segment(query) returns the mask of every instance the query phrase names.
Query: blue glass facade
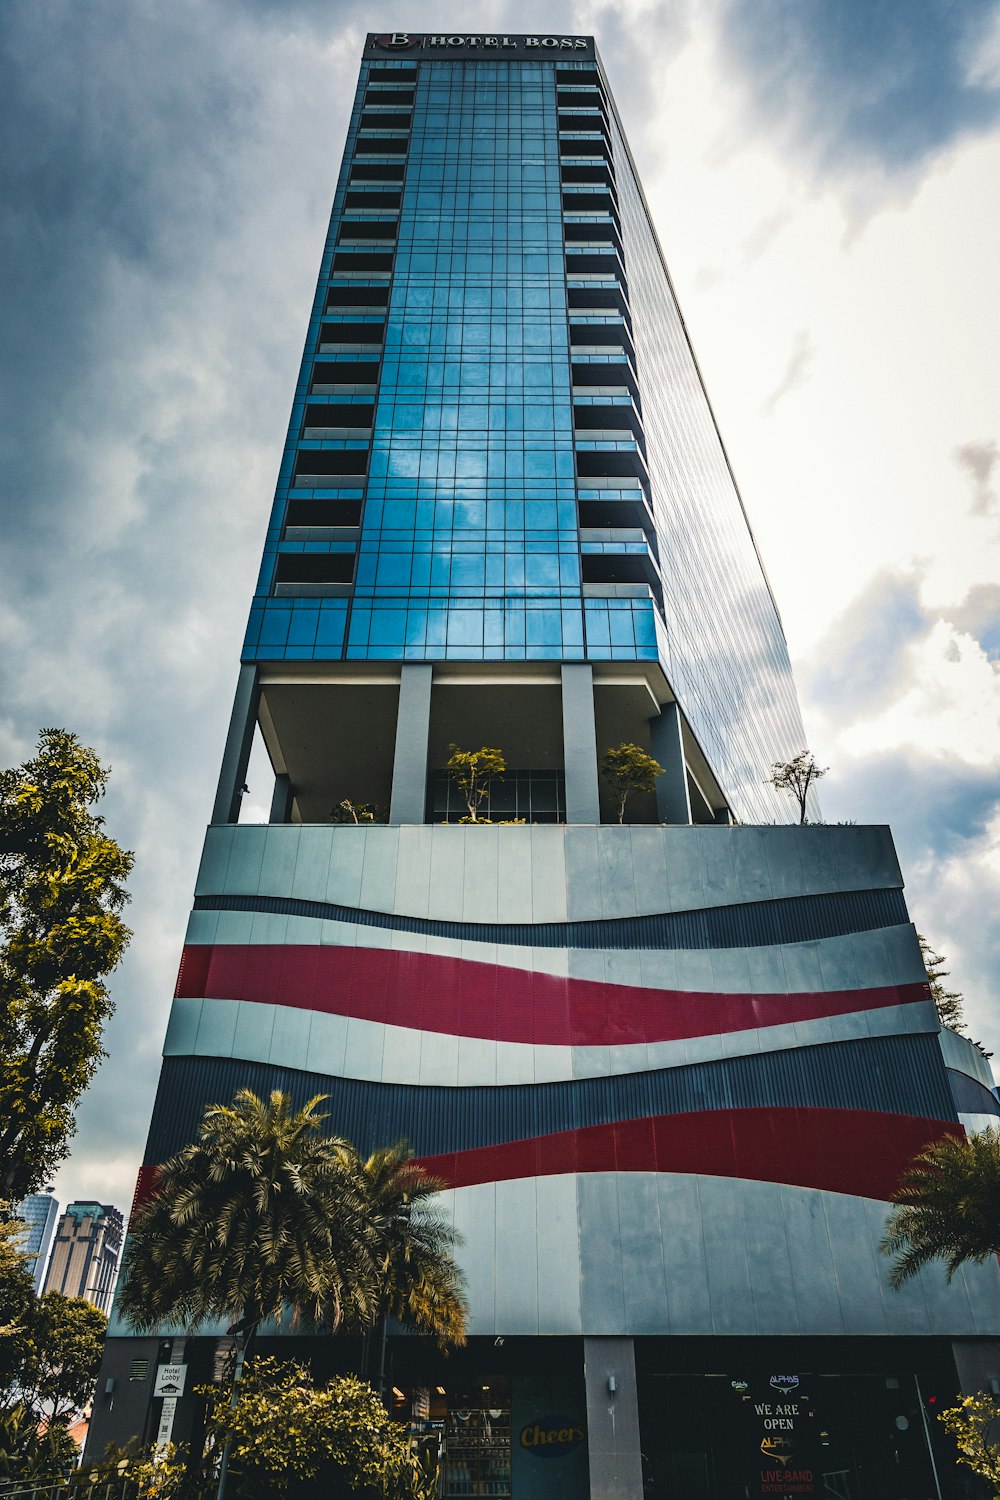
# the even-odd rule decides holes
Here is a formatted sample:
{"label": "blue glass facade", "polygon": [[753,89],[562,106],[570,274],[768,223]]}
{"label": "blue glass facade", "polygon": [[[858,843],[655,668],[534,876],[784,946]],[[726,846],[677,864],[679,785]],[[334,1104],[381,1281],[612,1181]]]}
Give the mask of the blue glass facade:
{"label": "blue glass facade", "polygon": [[783,818],[789,813],[764,782],[769,766],[796,754],[805,743],[783,634],[599,62],[544,50],[437,57],[429,47],[398,55],[371,48],[362,68],[244,656],[246,663],[289,661],[647,662],[659,666],[733,811],[744,820]]}

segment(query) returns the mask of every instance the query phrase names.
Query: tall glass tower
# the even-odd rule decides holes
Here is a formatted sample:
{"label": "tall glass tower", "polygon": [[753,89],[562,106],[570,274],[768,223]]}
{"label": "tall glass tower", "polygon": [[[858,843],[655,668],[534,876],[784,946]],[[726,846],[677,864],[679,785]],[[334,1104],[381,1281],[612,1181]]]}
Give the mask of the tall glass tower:
{"label": "tall glass tower", "polygon": [[[998,1117],[988,1063],[968,1042],[938,1026],[888,829],[795,825],[766,778],[805,744],[784,636],[592,37],[394,34],[367,39],[166,1045],[140,1192],[162,1160],[193,1137],[204,1108],[243,1087],[329,1097],[330,1127],[368,1147],[404,1136],[448,1184],[470,1299],[470,1347],[444,1364],[415,1337],[391,1338],[395,1413],[442,1446],[445,1495],[604,1497],[829,1494],[883,1500],[933,1492],[924,1396],[1000,1373],[1000,1281],[992,1268],[891,1292],[877,1247],[888,1199],[908,1158],[930,1140]],[[210,1373],[216,1339],[135,1340],[113,1323],[92,1444],[162,1423],[151,1377],[158,1356]],[[453,747],[501,749],[507,766],[480,827],[462,823],[445,767]],[[664,767],[654,793],[634,796],[621,826],[598,770],[603,752],[625,742],[643,747]],[[276,777],[269,825],[238,823],[251,740],[260,731]],[[345,1340],[312,1343],[316,1368],[351,1362]],[[196,1421],[185,1395],[175,1438]]]}

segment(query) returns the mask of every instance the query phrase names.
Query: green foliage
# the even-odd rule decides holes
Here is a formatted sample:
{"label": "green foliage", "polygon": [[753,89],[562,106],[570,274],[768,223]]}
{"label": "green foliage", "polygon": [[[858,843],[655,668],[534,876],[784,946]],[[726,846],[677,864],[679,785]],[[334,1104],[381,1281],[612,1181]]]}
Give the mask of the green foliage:
{"label": "green foliage", "polygon": [[792,796],[798,806],[801,824],[808,822],[807,813],[808,795],[811,787],[828,772],[829,768],[820,768],[811,752],[805,750],[788,763],[774,763],[768,782],[776,789]]}
{"label": "green foliage", "polygon": [[83,1410],[92,1397],[100,1366],[107,1323],[106,1315],[84,1299],[66,1297],[55,1290],[32,1300],[23,1319],[20,1358],[12,1385],[5,1391],[0,1388],[0,1408],[4,1407],[12,1396],[32,1410],[40,1421],[52,1424]]}
{"label": "green foliage", "polygon": [[896,1259],[890,1271],[890,1283],[897,1288],[936,1258],[945,1261],[948,1281],[963,1262],[982,1264],[1000,1252],[1000,1130],[991,1128],[964,1139],[948,1134],[918,1154],[904,1175],[894,1196],[880,1250]]}
{"label": "green foliage", "polygon": [[170,1320],[195,1328],[208,1319],[222,1319],[235,1328],[250,1331],[266,1318],[282,1319],[286,1309],[320,1327],[371,1325],[377,1305],[377,1267],[375,1235],[365,1216],[364,1192],[354,1170],[352,1150],[342,1139],[320,1135],[319,1095],[297,1112],[286,1095],[274,1090],[266,1103],[244,1088],[230,1105],[208,1107],[197,1140],[160,1166],[155,1193],[134,1215],[124,1258],[121,1312],[135,1329],[152,1329]]}
{"label": "green foliage", "polygon": [[314,1389],[306,1366],[298,1362],[283,1363],[268,1357],[249,1360],[243,1380],[239,1407],[233,1408],[226,1392],[212,1386],[199,1388],[208,1397],[207,1430],[218,1448],[229,1441],[231,1470],[244,1497],[282,1494],[294,1482],[325,1480],[323,1492],[330,1493],[330,1480],[394,1500],[422,1500],[427,1494],[427,1473],[411,1451],[407,1429],[389,1419],[385,1407],[369,1385],[353,1376],[337,1376],[324,1386]]}
{"label": "green foliage", "polygon": [[484,746],[477,751],[464,751],[453,743],[450,747],[451,754],[447,766],[448,774],[462,795],[468,811],[467,817],[460,819],[462,823],[475,823],[489,821],[479,816],[482,804],[488,799],[492,782],[496,779],[502,779],[506,766],[504,755],[499,749]]}
{"label": "green foliage", "polygon": [[198,1486],[197,1479],[202,1476],[192,1475],[185,1447],[170,1443],[162,1446],[139,1451],[128,1464],[127,1478],[141,1500],[174,1500],[183,1495],[198,1495],[199,1489],[203,1492],[210,1487],[204,1483]]}
{"label": "green foliage", "polygon": [[287,1096],[275,1090],[266,1104],[249,1090],[240,1090],[231,1106],[209,1106],[197,1141],[160,1167],[154,1195],[134,1215],[126,1250],[120,1304],[122,1314],[136,1329],[152,1329],[166,1322],[181,1322],[193,1329],[207,1319],[223,1319],[235,1330],[250,1333],[266,1318],[281,1320],[286,1311],[319,1327],[369,1329],[385,1308],[408,1324],[450,1343],[462,1340],[465,1311],[458,1272],[447,1250],[455,1237],[428,1201],[443,1185],[423,1172],[402,1143],[362,1163],[354,1147],[339,1138],[322,1136],[318,1096],[296,1113]]}
{"label": "green foliage", "polygon": [[994,1500],[1000,1500],[1000,1401],[984,1392],[959,1398],[959,1405],[939,1413],[939,1419],[956,1442],[958,1449],[958,1461],[969,1468],[978,1476],[990,1482],[994,1492]]}
{"label": "green foliage", "polygon": [[19,767],[0,772],[0,1053],[5,1061],[0,1076],[0,1195],[17,1201],[44,1183],[65,1155],[74,1127],[74,1107],[102,1058],[101,1031],[113,1008],[104,980],[120,960],[131,934],[119,914],[127,898],[124,884],[134,859],[103,832],[103,820],[90,811],[106,790],[107,773],[94,753],[65,731],[50,729],[41,732],[37,756]]}
{"label": "green foliage", "polygon": [[416,1330],[433,1335],[442,1347],[452,1344],[464,1344],[467,1311],[461,1275],[450,1253],[456,1239],[455,1231],[433,1201],[447,1184],[424,1171],[415,1161],[408,1143],[401,1141],[392,1146],[379,1149],[357,1166],[365,1187],[368,1212],[377,1235],[380,1284],[379,1311]]}
{"label": "green foliage", "polygon": [[24,1230],[23,1222],[9,1217],[10,1205],[0,1203],[0,1407],[4,1401],[4,1393],[13,1389],[24,1359],[28,1343],[27,1319],[34,1302],[33,1280],[28,1267],[28,1258],[21,1247]]}
{"label": "green foliage", "polygon": [[[9,1454],[28,1453],[41,1464],[65,1452],[75,1457],[77,1449],[65,1432],[66,1419],[83,1409],[92,1396],[100,1364],[107,1320],[104,1314],[82,1299],[68,1298],[54,1291],[36,1300],[27,1257],[19,1246],[24,1227],[20,1220],[0,1219],[0,1449]],[[50,1440],[35,1446],[30,1435],[43,1425],[51,1432]]]}
{"label": "green foliage", "polygon": [[339,824],[359,824],[382,823],[387,821],[387,810],[378,804],[352,800],[344,797],[333,809],[331,813],[332,821]]}
{"label": "green foliage", "polygon": [[141,1446],[134,1438],[125,1447],[110,1443],[101,1462],[89,1462],[78,1471],[76,1478],[82,1500],[147,1500],[211,1500],[215,1492],[214,1480],[207,1466],[191,1462],[186,1446],[173,1444]]}
{"label": "green foliage", "polygon": [[946,989],[943,981],[949,977],[949,972],[943,968],[946,958],[936,952],[932,946],[922,934],[917,935],[931,993],[941,1024],[960,1033],[965,1031],[963,1011],[964,999],[961,993]]}
{"label": "green foliage", "polygon": [[606,751],[600,762],[600,774],[608,783],[616,799],[617,821],[623,824],[626,805],[629,797],[635,793],[649,793],[654,791],[657,777],[664,773],[664,768],[640,747],[630,742],[625,742]]}
{"label": "green foliage", "polygon": [[55,1476],[69,1473],[78,1458],[78,1448],[63,1422],[59,1422],[40,1432],[37,1414],[24,1404],[16,1404],[0,1413],[0,1481],[15,1481],[19,1483],[32,1479],[50,1480]]}

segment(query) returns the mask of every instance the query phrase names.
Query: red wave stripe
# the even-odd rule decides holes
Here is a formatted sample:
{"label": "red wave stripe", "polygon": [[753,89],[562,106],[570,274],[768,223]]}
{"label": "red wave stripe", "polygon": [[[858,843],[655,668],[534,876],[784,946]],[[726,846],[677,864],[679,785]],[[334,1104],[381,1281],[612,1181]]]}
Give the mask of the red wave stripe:
{"label": "red wave stripe", "polygon": [[420,1165],[453,1187],[564,1173],[615,1172],[688,1173],[774,1182],[888,1201],[912,1157],[946,1133],[964,1139],[964,1130],[954,1123],[886,1113],[825,1109],[770,1108],[686,1113],[593,1126],[504,1144],[423,1158]]}
{"label": "red wave stripe", "polygon": [[278,1004],[446,1034],[536,1044],[586,1045],[643,1043],[711,1035],[923,1001],[930,996],[926,983],[790,994],[727,994],[656,989],[557,976],[494,964],[416,952],[333,945],[218,945],[186,945],[175,991],[177,997],[211,997]]}

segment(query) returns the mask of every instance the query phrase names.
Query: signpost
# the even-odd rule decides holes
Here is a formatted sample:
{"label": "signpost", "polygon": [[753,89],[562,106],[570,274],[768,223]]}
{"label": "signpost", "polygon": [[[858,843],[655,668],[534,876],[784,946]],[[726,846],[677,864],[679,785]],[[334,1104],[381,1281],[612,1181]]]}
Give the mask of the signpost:
{"label": "signpost", "polygon": [[156,1440],[156,1445],[159,1449],[170,1444],[176,1412],[178,1397],[184,1393],[186,1374],[186,1364],[162,1364],[157,1367],[153,1395],[163,1399]]}

